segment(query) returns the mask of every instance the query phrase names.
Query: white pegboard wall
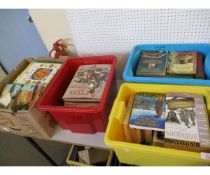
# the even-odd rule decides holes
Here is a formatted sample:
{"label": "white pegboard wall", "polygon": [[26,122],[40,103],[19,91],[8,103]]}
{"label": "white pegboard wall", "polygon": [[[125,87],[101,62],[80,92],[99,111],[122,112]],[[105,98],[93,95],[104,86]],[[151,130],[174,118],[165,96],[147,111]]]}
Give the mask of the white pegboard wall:
{"label": "white pegboard wall", "polygon": [[70,10],[66,10],[67,17],[74,40],[75,47],[79,55],[89,55],[112,54],[128,54],[133,46],[137,44],[174,43],[210,43],[210,9],[96,9],[92,10],[88,9],[72,9]]}

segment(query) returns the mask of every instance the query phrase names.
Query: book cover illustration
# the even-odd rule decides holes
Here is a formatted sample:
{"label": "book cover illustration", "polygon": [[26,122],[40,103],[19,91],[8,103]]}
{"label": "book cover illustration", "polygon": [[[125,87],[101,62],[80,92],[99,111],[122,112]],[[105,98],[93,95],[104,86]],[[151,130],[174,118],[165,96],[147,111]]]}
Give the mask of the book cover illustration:
{"label": "book cover illustration", "polygon": [[155,130],[160,131],[164,131],[165,117],[165,96],[164,94],[154,93],[139,93],[135,95],[135,97],[132,110],[130,119],[129,123],[130,127],[142,129]]}
{"label": "book cover illustration", "polygon": [[100,101],[101,98],[107,81],[108,75],[111,69],[111,65],[109,64],[95,64],[93,65],[83,65],[79,66],[79,67],[68,87],[66,91],[63,96],[64,101],[72,101],[70,102],[77,101],[84,102],[89,101],[96,102]]}
{"label": "book cover illustration", "polygon": [[30,110],[36,103],[40,97],[43,93],[44,90],[43,87],[31,85],[26,85],[18,84],[12,83],[14,84],[7,84],[1,95],[0,100],[0,108],[8,108],[15,112],[19,110]]}
{"label": "book cover illustration", "polygon": [[163,76],[165,75],[168,59],[168,52],[164,51],[143,51],[141,54],[139,62],[136,73],[136,76]]}
{"label": "book cover illustration", "polygon": [[165,130],[165,142],[169,144],[173,144],[177,146],[187,146],[198,147],[199,145],[199,138],[198,125],[196,113],[195,108],[195,103],[194,98],[192,95],[181,93],[167,93],[166,98],[166,109]]}
{"label": "book cover illustration", "polygon": [[14,82],[14,83],[32,85],[38,86],[42,86],[46,87],[59,69],[61,65],[61,63],[57,63],[39,62],[31,62],[23,72],[18,76]]}
{"label": "book cover illustration", "polygon": [[188,74],[195,75],[196,73],[197,54],[197,52],[170,52],[169,55],[169,62],[167,72],[173,74]]}

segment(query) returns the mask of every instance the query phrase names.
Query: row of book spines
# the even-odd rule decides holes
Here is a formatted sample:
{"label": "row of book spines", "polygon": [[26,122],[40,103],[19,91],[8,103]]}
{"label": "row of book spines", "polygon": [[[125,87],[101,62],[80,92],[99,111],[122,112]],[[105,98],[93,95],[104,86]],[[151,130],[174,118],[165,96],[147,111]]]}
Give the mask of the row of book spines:
{"label": "row of book spines", "polygon": [[199,142],[185,141],[173,139],[159,139],[157,136],[157,132],[159,131],[145,130],[138,129],[132,128],[128,128],[123,127],[125,136],[125,141],[131,143],[135,143],[139,144],[144,143],[142,144],[157,146],[161,147],[170,148],[188,151],[199,152],[203,152],[201,151],[207,152],[205,151],[210,152],[210,148],[205,146],[202,146]]}
{"label": "row of book spines", "polygon": [[127,125],[123,125],[123,129],[125,138],[125,141],[131,143],[140,143],[151,144],[152,140],[152,130],[143,130],[132,128],[131,128]]}

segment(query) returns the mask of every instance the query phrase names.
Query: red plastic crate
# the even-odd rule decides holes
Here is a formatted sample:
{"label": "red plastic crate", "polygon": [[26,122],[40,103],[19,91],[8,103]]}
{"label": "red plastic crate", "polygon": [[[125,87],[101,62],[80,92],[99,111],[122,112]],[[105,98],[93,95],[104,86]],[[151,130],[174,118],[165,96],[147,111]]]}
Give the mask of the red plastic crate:
{"label": "red plastic crate", "polygon": [[[91,56],[89,57],[78,57],[67,59],[48,87],[38,104],[38,109],[42,111],[49,111],[54,118],[60,125],[63,129],[70,130],[77,133],[87,133],[105,132],[108,121],[108,117],[115,97],[117,92],[116,85],[116,81],[113,81],[115,77],[116,60],[116,56]],[[77,70],[80,65],[86,65],[89,64],[110,64],[112,65],[107,81],[101,100],[98,106],[63,106],[62,97],[66,90],[69,84]]]}

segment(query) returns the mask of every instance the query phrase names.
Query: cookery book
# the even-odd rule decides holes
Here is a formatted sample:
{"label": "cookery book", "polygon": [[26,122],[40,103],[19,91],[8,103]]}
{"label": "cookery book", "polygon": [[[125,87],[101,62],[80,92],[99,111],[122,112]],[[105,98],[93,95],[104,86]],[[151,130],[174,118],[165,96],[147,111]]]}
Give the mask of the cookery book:
{"label": "cookery book", "polygon": [[40,86],[46,87],[59,69],[61,65],[61,63],[47,62],[39,62],[33,61],[35,62],[31,62],[21,74],[15,79],[14,83],[19,84],[29,85]]}
{"label": "cookery book", "polygon": [[187,150],[193,147],[210,147],[210,140],[209,124],[208,117],[204,100],[203,96],[198,94],[168,92],[166,95],[166,108],[165,131],[165,146],[175,148],[185,149]]}
{"label": "cookery book", "polygon": [[109,73],[111,69],[111,64],[96,64],[92,65],[81,65],[76,72],[67,89],[62,98],[63,98],[64,102],[68,104],[68,102],[83,102],[99,102],[101,98],[105,88]]}
{"label": "cookery book", "polygon": [[196,73],[197,56],[197,52],[170,52],[169,55],[169,62],[167,70],[167,73],[172,74],[178,74],[195,75]]}
{"label": "cookery book", "polygon": [[129,122],[130,127],[135,128],[151,130],[164,131],[165,115],[165,96],[164,94],[156,93],[139,93],[135,95],[134,101]]}
{"label": "cookery book", "polygon": [[166,72],[166,70],[168,59],[168,52],[164,51],[143,51],[140,56],[138,67],[137,66],[136,76],[164,76]]}

